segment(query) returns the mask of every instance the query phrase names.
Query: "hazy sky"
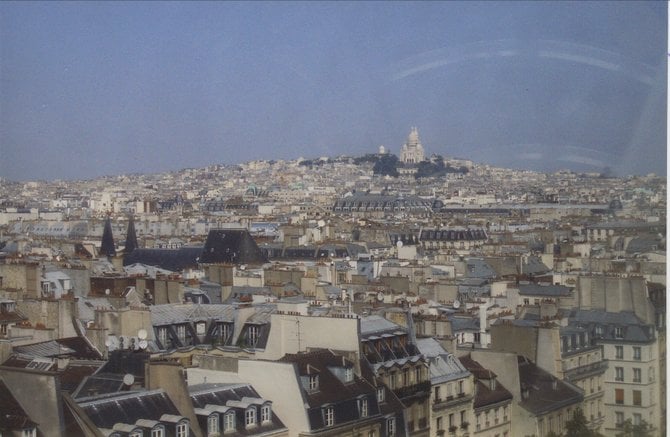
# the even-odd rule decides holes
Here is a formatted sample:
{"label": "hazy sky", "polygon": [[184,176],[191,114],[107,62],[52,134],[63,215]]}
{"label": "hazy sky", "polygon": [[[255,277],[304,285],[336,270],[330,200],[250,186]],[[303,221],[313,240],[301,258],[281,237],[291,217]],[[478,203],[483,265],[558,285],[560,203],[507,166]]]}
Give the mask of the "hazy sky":
{"label": "hazy sky", "polygon": [[220,163],[229,164],[255,159],[287,159],[374,153],[382,144],[397,155],[412,126],[417,126],[427,152],[516,168],[602,171],[606,166],[619,174],[666,173],[667,6],[665,2],[618,2],[602,2],[424,2],[230,3],[165,2],[0,3],[0,176],[15,180],[90,178],[106,174],[149,173]]}

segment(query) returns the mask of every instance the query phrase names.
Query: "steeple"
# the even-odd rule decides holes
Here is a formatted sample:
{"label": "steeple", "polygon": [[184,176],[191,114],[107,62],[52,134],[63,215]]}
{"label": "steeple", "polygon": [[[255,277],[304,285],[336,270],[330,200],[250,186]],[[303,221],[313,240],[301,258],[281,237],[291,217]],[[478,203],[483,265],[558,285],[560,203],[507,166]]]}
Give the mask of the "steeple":
{"label": "steeple", "polygon": [[115,246],[112,233],[112,229],[110,217],[108,216],[106,220],[103,232],[101,246],[100,250],[100,254],[104,256],[111,257],[115,256],[116,254]]}
{"label": "steeple", "polygon": [[134,224],[134,220],[132,215],[130,215],[129,220],[126,237],[125,246],[124,252],[127,254],[138,248],[138,244]]}

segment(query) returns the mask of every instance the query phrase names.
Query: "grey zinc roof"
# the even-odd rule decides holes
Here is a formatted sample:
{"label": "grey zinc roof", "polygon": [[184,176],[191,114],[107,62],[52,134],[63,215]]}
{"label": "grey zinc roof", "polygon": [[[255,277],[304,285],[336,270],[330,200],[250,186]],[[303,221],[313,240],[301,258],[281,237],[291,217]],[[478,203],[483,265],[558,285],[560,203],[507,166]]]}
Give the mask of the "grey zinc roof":
{"label": "grey zinc roof", "polygon": [[528,284],[518,284],[519,294],[523,295],[544,296],[550,296],[554,297],[563,296],[568,296],[572,293],[572,288],[563,285],[543,284],[528,283]]}
{"label": "grey zinc roof", "polygon": [[154,305],[150,307],[151,313],[152,325],[157,326],[168,325],[178,323],[182,323],[199,320],[206,320],[211,319],[219,321],[233,322],[235,317],[235,310],[234,306],[225,304],[172,304]]}
{"label": "grey zinc roof", "polygon": [[400,326],[388,320],[381,316],[375,315],[370,315],[361,319],[361,336],[368,336],[377,333],[385,332],[390,331],[395,331],[401,328]]}
{"label": "grey zinc roof", "polygon": [[437,384],[468,376],[470,373],[463,365],[456,356],[448,352],[442,347],[438,341],[432,338],[417,339],[417,346],[421,354],[429,358],[429,364],[432,384]]}

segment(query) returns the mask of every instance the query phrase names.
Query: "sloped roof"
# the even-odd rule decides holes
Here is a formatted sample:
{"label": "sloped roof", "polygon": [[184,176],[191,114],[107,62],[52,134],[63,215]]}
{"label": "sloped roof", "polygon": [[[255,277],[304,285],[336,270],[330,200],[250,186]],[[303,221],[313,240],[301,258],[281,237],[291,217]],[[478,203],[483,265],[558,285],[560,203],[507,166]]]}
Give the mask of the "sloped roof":
{"label": "sloped roof", "polygon": [[107,397],[80,402],[79,405],[98,428],[112,429],[116,423],[135,424],[137,420],[146,419],[159,421],[164,414],[181,417],[180,413],[165,391],[157,390],[125,393],[118,396]]}
{"label": "sloped roof", "polygon": [[154,305],[150,306],[152,321],[152,326],[159,326],[196,321],[197,320],[215,320],[225,322],[233,322],[235,318],[235,310],[234,306],[226,304],[200,304],[188,303],[186,304],[170,304]]}
{"label": "sloped roof", "polygon": [[[581,403],[583,399],[583,394],[578,388],[566,382],[555,377],[546,371],[542,369],[523,356],[518,356],[518,361],[519,377],[522,395],[519,405],[528,411],[535,415],[541,415],[564,407],[568,405],[575,405]],[[524,392],[528,394],[525,397]]]}
{"label": "sloped roof", "polygon": [[20,430],[36,426],[37,424],[31,420],[31,419],[13,395],[2,379],[0,379],[0,413],[0,431]]}
{"label": "sloped roof", "polygon": [[126,255],[123,261],[124,266],[139,263],[157,267],[174,272],[183,270],[190,267],[197,267],[201,255],[203,250],[202,246],[184,246],[177,249],[136,249]]}
{"label": "sloped roof", "polygon": [[503,386],[500,382],[496,380],[493,391],[489,381],[496,378],[496,374],[490,370],[485,368],[478,362],[474,360],[468,355],[460,358],[461,363],[474,375],[476,388],[475,390],[474,407],[475,409],[505,401],[512,401],[513,397],[512,393]]}
{"label": "sloped roof", "polygon": [[221,263],[244,264],[262,264],[267,262],[267,260],[247,230],[233,229],[218,229],[214,230],[210,230],[201,257],[200,262],[205,263]]}

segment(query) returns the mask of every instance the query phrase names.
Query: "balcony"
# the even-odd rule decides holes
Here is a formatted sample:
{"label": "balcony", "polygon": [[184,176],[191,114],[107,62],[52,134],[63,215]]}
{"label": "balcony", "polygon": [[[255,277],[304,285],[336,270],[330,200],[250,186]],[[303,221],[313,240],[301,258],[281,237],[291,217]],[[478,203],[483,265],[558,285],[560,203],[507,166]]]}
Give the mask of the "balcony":
{"label": "balcony", "polygon": [[565,378],[571,381],[577,379],[579,379],[601,374],[605,372],[608,366],[608,362],[605,360],[596,362],[568,370],[565,373]]}
{"label": "balcony", "polygon": [[436,400],[432,405],[433,411],[439,411],[449,407],[455,405],[468,402],[472,399],[472,394],[463,392],[453,396],[447,396],[447,398],[443,399]]}
{"label": "balcony", "polygon": [[406,399],[417,397],[417,398],[425,396],[427,397],[430,395],[431,385],[430,381],[425,381],[419,383],[399,388],[394,389],[393,392],[402,400],[408,400]]}

